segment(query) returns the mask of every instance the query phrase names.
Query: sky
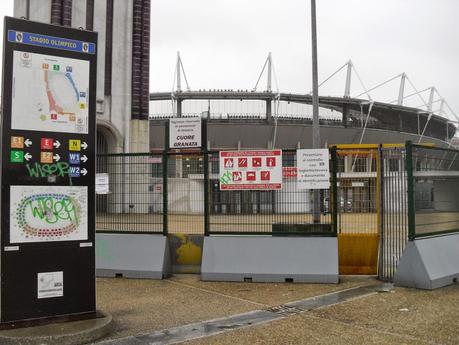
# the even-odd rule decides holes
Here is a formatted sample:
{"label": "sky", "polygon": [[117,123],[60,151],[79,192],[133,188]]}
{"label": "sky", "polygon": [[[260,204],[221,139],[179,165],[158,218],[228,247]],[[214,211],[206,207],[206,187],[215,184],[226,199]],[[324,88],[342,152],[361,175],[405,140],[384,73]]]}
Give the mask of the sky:
{"label": "sky", "polygon": [[[150,91],[170,91],[172,87],[176,55],[179,50],[191,89],[253,89],[268,53],[272,52],[277,84],[281,92],[307,93],[311,90],[311,53],[310,0],[152,0],[151,35]],[[405,71],[418,91],[434,85],[459,117],[459,0],[317,0],[317,13],[319,81],[324,80],[350,59],[368,89]],[[344,95],[345,71],[343,71],[321,87],[319,93],[325,95]],[[380,101],[391,101],[397,99],[399,80],[394,81],[372,93],[373,98]],[[0,6],[0,16],[13,15],[13,0],[2,0]],[[353,73],[351,95],[356,96],[364,90]],[[407,100],[407,104],[415,106],[423,103],[419,98],[412,97]],[[412,93],[411,86],[407,83],[405,95]],[[263,90],[266,86],[264,78],[258,88]],[[428,93],[424,93],[424,98],[428,100]]]}
{"label": "sky", "polygon": [[[310,0],[200,0],[188,1],[180,0],[152,0],[151,48],[151,91],[171,91],[176,54],[179,50],[191,89],[253,89],[268,53],[272,52],[273,60],[279,88],[282,92],[308,93],[311,89],[311,53]],[[367,89],[405,71],[418,91],[434,85],[459,117],[459,0],[317,0],[317,13],[319,81],[328,77],[347,61],[352,60]],[[319,93],[326,95],[344,95],[345,72],[343,71],[321,87]],[[395,80],[373,94],[376,100],[389,101],[397,99],[400,80]],[[354,74],[351,95],[357,95],[363,90]],[[406,102],[413,106],[422,104],[420,98],[410,97]],[[414,91],[407,82],[405,96]],[[422,95],[428,100],[428,92]],[[261,90],[267,85],[263,81]]]}

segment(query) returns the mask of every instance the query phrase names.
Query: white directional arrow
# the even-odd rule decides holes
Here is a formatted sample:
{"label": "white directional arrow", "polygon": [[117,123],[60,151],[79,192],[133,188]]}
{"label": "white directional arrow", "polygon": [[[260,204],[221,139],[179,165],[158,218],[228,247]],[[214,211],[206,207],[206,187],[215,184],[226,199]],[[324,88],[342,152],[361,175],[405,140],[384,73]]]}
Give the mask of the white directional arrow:
{"label": "white directional arrow", "polygon": [[32,155],[28,153],[27,152],[24,156],[25,160],[28,161],[32,158]]}
{"label": "white directional arrow", "polygon": [[84,176],[89,172],[84,168],[80,170],[81,174]]}
{"label": "white directional arrow", "polygon": [[25,146],[28,147],[31,145],[32,145],[32,141],[30,139],[26,139],[24,142]]}
{"label": "white directional arrow", "polygon": [[86,155],[82,155],[84,156],[81,156],[80,160],[81,158],[81,162],[82,161],[85,163],[88,159]]}
{"label": "white directional arrow", "polygon": [[56,154],[52,157],[58,162],[59,161],[61,157],[60,156],[59,154]]}
{"label": "white directional arrow", "polygon": [[55,140],[53,144],[54,147],[59,148],[61,144],[60,143],[58,140]]}
{"label": "white directional arrow", "polygon": [[81,145],[81,147],[85,150],[86,150],[88,146],[86,142],[83,142]]}

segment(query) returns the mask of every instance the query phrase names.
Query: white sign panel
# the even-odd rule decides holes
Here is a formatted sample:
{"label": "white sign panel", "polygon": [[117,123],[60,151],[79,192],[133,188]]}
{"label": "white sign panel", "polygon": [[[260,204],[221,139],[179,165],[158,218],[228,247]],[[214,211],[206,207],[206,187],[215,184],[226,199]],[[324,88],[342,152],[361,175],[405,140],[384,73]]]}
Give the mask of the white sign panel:
{"label": "white sign panel", "polygon": [[38,285],[37,290],[37,298],[40,299],[57,297],[61,297],[64,295],[63,274],[62,270],[57,272],[50,272],[38,273],[37,276]]}
{"label": "white sign panel", "polygon": [[79,133],[88,134],[89,72],[89,61],[18,51],[14,51],[13,62],[13,71],[11,125],[11,129],[56,132]]}
{"label": "white sign panel", "polygon": [[171,149],[191,148],[197,148],[201,147],[201,118],[177,118],[175,119],[170,119],[170,125],[169,129],[170,133],[169,141],[169,145]]}
{"label": "white sign panel", "polygon": [[108,194],[109,192],[109,175],[106,173],[96,173],[95,180],[95,188],[96,194]]}
{"label": "white sign panel", "polygon": [[282,150],[255,150],[253,151],[220,151],[219,160],[219,170],[220,190],[280,190],[282,187]]}
{"label": "white sign panel", "polygon": [[87,220],[88,214],[87,205],[88,197],[87,186],[11,186],[10,191],[10,201],[11,205],[10,220],[10,243],[45,242],[61,241],[84,240],[88,240],[88,227]]}
{"label": "white sign panel", "polygon": [[297,149],[297,164],[298,168],[297,175],[297,188],[301,190],[314,189],[329,189],[330,185],[329,158],[329,153],[328,149]]}

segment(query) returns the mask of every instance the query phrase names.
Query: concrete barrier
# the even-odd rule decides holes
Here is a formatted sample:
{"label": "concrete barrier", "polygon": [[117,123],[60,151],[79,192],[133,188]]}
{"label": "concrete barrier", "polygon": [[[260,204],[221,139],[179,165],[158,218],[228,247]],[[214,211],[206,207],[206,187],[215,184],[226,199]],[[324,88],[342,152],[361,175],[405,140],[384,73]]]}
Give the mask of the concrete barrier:
{"label": "concrete barrier", "polygon": [[96,235],[96,275],[99,277],[110,277],[121,276],[129,278],[138,278],[161,279],[170,275],[170,254],[168,244],[167,237],[159,234],[128,234],[100,233]]}
{"label": "concrete barrier", "polygon": [[282,237],[260,236],[235,236],[224,235],[204,237],[203,254],[201,272],[201,279],[208,281],[242,281],[265,282],[297,282],[320,283],[339,283],[338,266],[338,249],[337,238],[331,237]]}
{"label": "concrete barrier", "polygon": [[408,243],[403,253],[395,275],[394,283],[398,286],[418,288],[431,290],[452,284],[459,279],[459,234],[454,234],[436,237],[417,239]]}

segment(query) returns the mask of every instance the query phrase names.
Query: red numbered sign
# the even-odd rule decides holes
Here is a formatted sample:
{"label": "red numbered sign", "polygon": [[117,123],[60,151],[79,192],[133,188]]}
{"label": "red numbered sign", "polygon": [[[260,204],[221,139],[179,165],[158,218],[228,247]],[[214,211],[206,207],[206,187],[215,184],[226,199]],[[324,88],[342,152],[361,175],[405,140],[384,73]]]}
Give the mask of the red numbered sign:
{"label": "red numbered sign", "polygon": [[41,149],[44,150],[52,150],[53,148],[53,139],[51,138],[41,138]]}

